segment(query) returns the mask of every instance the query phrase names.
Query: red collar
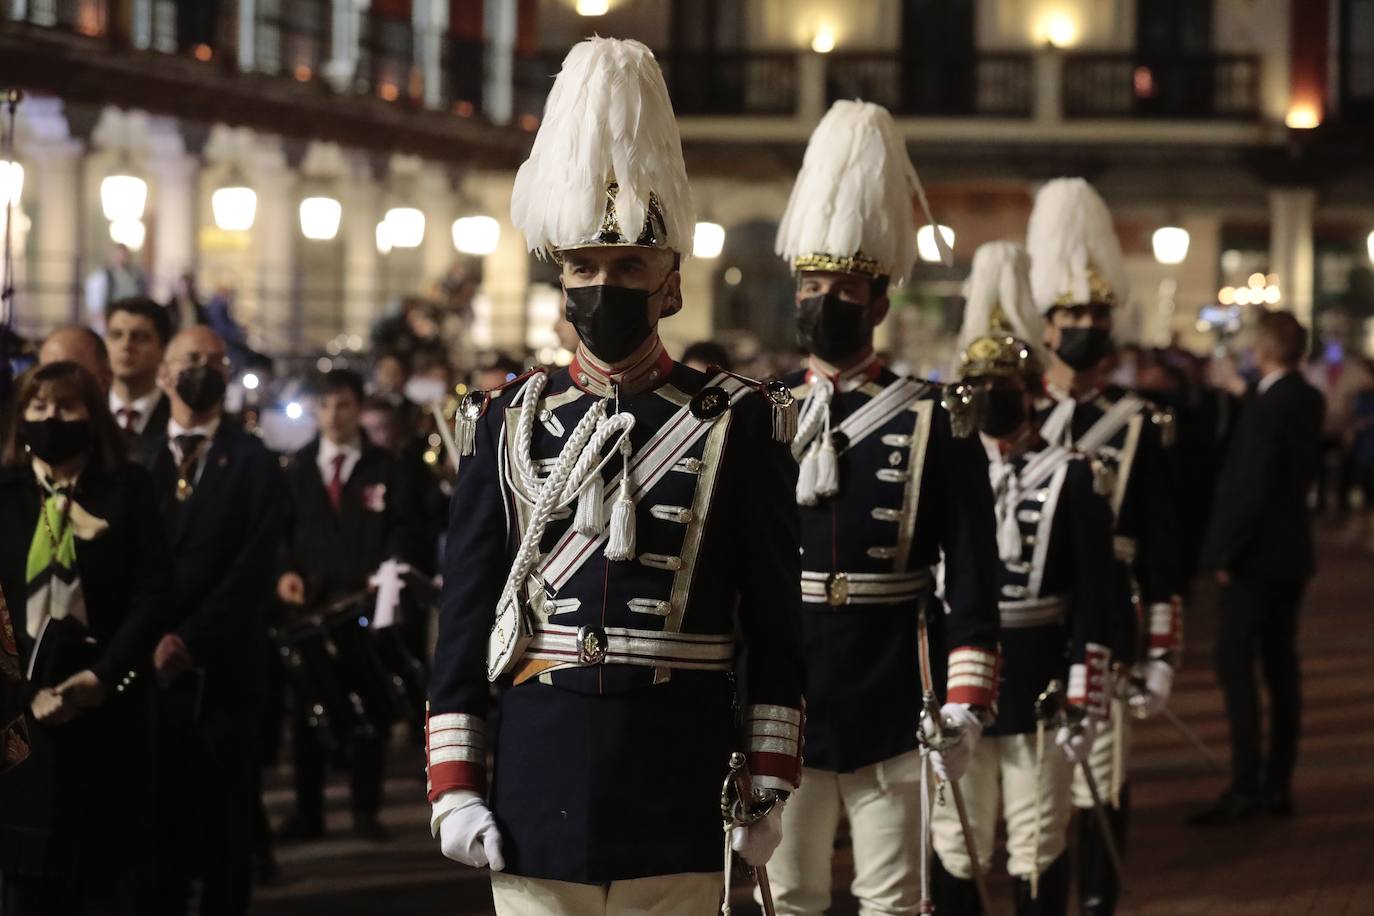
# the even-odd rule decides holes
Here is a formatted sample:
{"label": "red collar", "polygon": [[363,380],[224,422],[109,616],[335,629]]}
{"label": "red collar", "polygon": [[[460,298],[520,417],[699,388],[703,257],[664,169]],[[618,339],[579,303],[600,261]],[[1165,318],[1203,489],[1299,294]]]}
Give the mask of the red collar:
{"label": "red collar", "polygon": [[882,370],[883,366],[876,353],[871,353],[864,361],[837,373],[826,372],[817,365],[814,357],[809,359],[805,378],[806,382],[814,384],[819,378],[828,378],[838,391],[851,391],[877,379]]}
{"label": "red collar", "polygon": [[632,394],[658,387],[666,381],[674,365],[674,361],[665,350],[661,341],[655,336],[653,346],[631,365],[618,369],[613,369],[601,362],[580,344],[569,368],[572,381],[579,389],[600,397],[612,397],[618,387],[622,394]]}

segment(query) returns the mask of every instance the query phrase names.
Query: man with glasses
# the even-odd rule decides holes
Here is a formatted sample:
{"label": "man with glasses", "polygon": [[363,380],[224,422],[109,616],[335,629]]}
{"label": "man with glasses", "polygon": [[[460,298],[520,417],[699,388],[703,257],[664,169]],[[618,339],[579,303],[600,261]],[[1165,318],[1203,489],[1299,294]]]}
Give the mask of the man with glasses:
{"label": "man with glasses", "polygon": [[177,626],[158,641],[153,660],[159,685],[158,836],[164,846],[149,882],[150,898],[139,912],[182,915],[188,912],[191,876],[202,878],[200,914],[241,914],[247,912],[252,879],[253,819],[257,810],[260,722],[267,689],[265,611],[271,598],[286,494],[278,461],[257,438],[223,416],[223,401],[229,370],[224,341],[206,326],[195,326],[178,334],[169,345],[157,382],[171,404],[165,446],[158,452],[154,472],[171,544]]}

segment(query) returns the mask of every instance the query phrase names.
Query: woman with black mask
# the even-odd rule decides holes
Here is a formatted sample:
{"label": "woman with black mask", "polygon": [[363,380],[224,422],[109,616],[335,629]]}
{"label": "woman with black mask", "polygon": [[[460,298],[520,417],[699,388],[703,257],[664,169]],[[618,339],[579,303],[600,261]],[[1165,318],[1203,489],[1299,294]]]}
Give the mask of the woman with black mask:
{"label": "woman with black mask", "polygon": [[[1017,916],[1064,916],[1068,905],[1070,878],[1067,848],[1073,766],[1083,759],[1107,713],[1106,675],[1110,658],[1109,637],[1117,596],[1111,558],[1111,517],[1106,501],[1097,496],[1091,462],[1041,438],[1033,418],[1032,401],[1041,391],[1040,361],[1027,341],[1037,340],[1040,320],[1031,302],[1025,250],[1016,244],[993,241],[975,252],[962,333],[962,425],[976,432],[986,452],[995,508],[1000,563],[997,575],[1002,675],[998,707],[961,779],[972,837],[980,863],[991,863],[998,820],[1005,819],[1008,866]],[[980,912],[963,831],[950,805],[934,810],[931,829],[937,858],[932,894],[937,912],[961,916]],[[1062,685],[1057,699],[1070,715],[1059,721],[1038,721],[1037,700],[1054,680]]]}
{"label": "woman with black mask", "polygon": [[0,469],[0,698],[5,757],[0,766],[0,873],[3,877],[5,915],[132,912],[126,878],[140,844],[137,828],[148,766],[145,673],[167,606],[166,548],[148,474],[125,459],[119,433],[95,378],[73,363],[59,362],[37,368],[21,380]]}

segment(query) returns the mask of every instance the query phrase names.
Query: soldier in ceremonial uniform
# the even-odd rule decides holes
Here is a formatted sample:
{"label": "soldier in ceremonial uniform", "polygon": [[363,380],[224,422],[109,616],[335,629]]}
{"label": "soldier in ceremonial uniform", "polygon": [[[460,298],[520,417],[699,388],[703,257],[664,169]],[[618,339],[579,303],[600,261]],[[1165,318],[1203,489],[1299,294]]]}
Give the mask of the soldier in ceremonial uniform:
{"label": "soldier in ceremonial uniform", "polygon": [[[976,409],[979,436],[987,453],[998,528],[1001,682],[995,720],[985,729],[961,782],[981,867],[991,863],[997,821],[1005,818],[1008,858],[1017,916],[1061,916],[1067,911],[1070,876],[1067,847],[1073,765],[1086,757],[1093,735],[1107,716],[1111,626],[1120,598],[1111,555],[1112,519],[1106,502],[1096,493],[1090,460],[1041,439],[1034,423],[1032,402],[1041,389],[1040,318],[1030,299],[1027,254],[1019,244],[992,241],[977,250],[966,292],[961,375]],[[969,916],[981,912],[959,819],[950,804],[933,809],[933,840],[939,864],[932,887],[936,913]],[[1035,702],[1054,680],[1067,685],[1066,700],[1082,720],[1078,726],[1040,721]],[[1051,735],[1060,749],[1046,746]]]}
{"label": "soldier in ceremonial uniform", "polygon": [[[1033,298],[1045,319],[1045,340],[1049,353],[1044,395],[1037,409],[1042,435],[1047,442],[1078,450],[1093,459],[1099,490],[1110,504],[1115,520],[1113,545],[1125,590],[1111,642],[1113,657],[1131,668],[1115,678],[1111,722],[1092,747],[1091,766],[1106,799],[1118,849],[1124,845],[1129,796],[1125,763],[1129,738],[1127,707],[1137,716],[1150,715],[1167,703],[1181,646],[1182,580],[1174,492],[1163,444],[1172,430],[1173,416],[1106,380],[1111,364],[1113,328],[1127,304],[1127,284],[1120,250],[1107,207],[1095,190],[1081,178],[1058,178],[1046,184],[1036,195],[1027,233]],[[1079,893],[1083,913],[1100,916],[1114,912],[1119,886],[1097,819],[1084,810],[1079,819]],[[1086,784],[1078,773],[1074,788],[1075,805],[1083,810],[1093,806]]]}
{"label": "soldier in ceremonial uniform", "polygon": [[[809,368],[785,380],[803,404],[792,452],[801,464],[796,493],[802,516],[801,620],[808,679],[804,779],[784,813],[784,839],[770,871],[779,914],[822,913],[830,905],[832,853],[840,817],[849,819],[856,871],[851,889],[864,912],[916,913],[920,904],[921,759],[917,739],[925,690],[939,695],[947,724],[963,729],[960,745],[936,756],[937,767],[956,779],[991,709],[996,683],[996,555],[985,457],[975,440],[954,440],[935,385],[899,376],[883,366],[874,353],[873,332],[888,310],[887,284],[904,280],[916,256],[914,206],[926,206],[918,179],[889,113],[877,105],[839,100],[814,131],[778,235],[777,248],[797,272],[796,313]],[[932,598],[932,569],[942,548],[948,557],[950,614],[941,614]],[[923,678],[918,661],[919,625],[927,608],[933,669]]]}
{"label": "soldier in ceremonial uniform", "polygon": [[[581,342],[569,368],[528,373],[493,392],[470,394],[460,407],[459,448],[467,452],[453,497],[427,733],[429,796],[443,854],[474,867],[490,866],[496,910],[500,914],[710,913],[720,904],[724,857],[720,797],[732,750],[745,751],[758,800],[779,802],[762,821],[733,830],[732,844],[751,865],[766,862],[780,834],[781,800],[799,781],[802,717],[796,467],[787,449],[797,418],[789,392],[720,372],[707,375],[674,362],[658,339],[657,322],[682,308],[678,260],[691,245],[694,218],[676,126],[658,63],[639,42],[592,38],[572,49],[553,87],[530,158],[517,174],[511,211],[531,250],[561,263],[566,313]],[[748,657],[747,679],[733,677],[737,631]],[[498,698],[489,705],[489,680],[498,683]],[[488,797],[487,752],[495,759]]]}

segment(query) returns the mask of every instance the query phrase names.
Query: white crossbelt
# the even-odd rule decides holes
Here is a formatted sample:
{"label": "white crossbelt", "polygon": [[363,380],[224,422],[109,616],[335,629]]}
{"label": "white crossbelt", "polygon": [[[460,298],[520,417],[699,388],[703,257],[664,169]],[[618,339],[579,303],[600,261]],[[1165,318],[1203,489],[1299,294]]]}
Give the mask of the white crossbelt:
{"label": "white crossbelt", "polygon": [[913,572],[899,573],[832,573],[803,570],[801,577],[801,590],[803,603],[831,603],[831,583],[843,576],[847,598],[842,604],[892,604],[916,598],[933,587],[933,578],[928,568],[924,568]]}
{"label": "white crossbelt", "polygon": [[563,667],[582,667],[605,664],[696,670],[730,670],[733,664],[734,650],[734,635],[673,633],[617,627],[599,628],[544,624],[537,627],[532,640],[524,652],[524,658],[561,662]]}
{"label": "white crossbelt", "polygon": [[889,385],[844,420],[835,428],[835,432],[843,434],[847,440],[846,450],[864,439],[910,406],[911,402],[927,387],[927,383],[909,378],[901,378]]}
{"label": "white crossbelt", "polygon": [[1064,596],[1051,596],[1042,598],[999,602],[1000,625],[1004,629],[1022,629],[1062,623],[1067,615],[1067,604]]}
{"label": "white crossbelt", "polygon": [[1137,413],[1145,406],[1145,402],[1136,396],[1127,394],[1113,404],[1075,443],[1068,427],[1077,403],[1073,398],[1066,398],[1058,403],[1041,427],[1041,434],[1048,442],[1067,445],[1084,454],[1093,455],[1103,446]]}

